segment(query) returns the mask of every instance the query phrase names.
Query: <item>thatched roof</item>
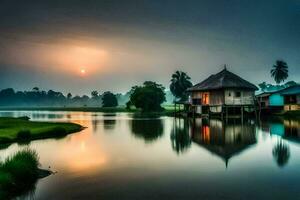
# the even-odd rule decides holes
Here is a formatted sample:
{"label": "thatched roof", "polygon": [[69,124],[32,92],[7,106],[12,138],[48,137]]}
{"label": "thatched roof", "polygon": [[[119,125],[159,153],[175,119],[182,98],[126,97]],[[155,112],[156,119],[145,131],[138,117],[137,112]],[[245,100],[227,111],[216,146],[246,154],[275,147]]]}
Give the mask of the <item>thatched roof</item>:
{"label": "thatched roof", "polygon": [[230,72],[225,68],[220,72],[216,74],[212,75],[203,81],[195,85],[187,90],[188,91],[203,91],[220,89],[229,88],[238,88],[252,90],[258,90],[258,88],[253,84],[243,79],[235,74],[231,72]]}
{"label": "thatched roof", "polygon": [[234,144],[228,145],[224,144],[223,146],[207,144],[199,143],[196,144],[200,145],[209,151],[213,154],[214,154],[221,158],[226,164],[227,165],[229,160],[233,157],[241,153],[245,150],[251,147],[256,142],[251,142],[248,144]]}

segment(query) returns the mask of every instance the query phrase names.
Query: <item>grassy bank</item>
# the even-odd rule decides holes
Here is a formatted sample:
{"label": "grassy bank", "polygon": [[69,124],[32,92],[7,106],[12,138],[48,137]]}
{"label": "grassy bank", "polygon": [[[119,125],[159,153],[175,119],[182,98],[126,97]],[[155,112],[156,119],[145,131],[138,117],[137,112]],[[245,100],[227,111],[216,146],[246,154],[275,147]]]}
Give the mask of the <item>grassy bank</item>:
{"label": "grassy bank", "polygon": [[6,160],[0,163],[0,199],[8,199],[29,191],[34,189],[34,186],[38,178],[40,177],[41,171],[43,171],[44,176],[49,175],[51,172],[45,173],[45,170],[41,170],[38,168],[40,165],[38,156],[36,152],[32,150],[28,149],[23,150],[18,152],[12,156],[7,158]]}
{"label": "grassy bank", "polygon": [[0,117],[0,143],[4,143],[19,142],[32,140],[36,139],[53,138],[66,136],[68,134],[80,131],[83,127],[77,124],[71,123],[46,122],[37,122],[29,121],[26,117],[22,118],[14,118]]}

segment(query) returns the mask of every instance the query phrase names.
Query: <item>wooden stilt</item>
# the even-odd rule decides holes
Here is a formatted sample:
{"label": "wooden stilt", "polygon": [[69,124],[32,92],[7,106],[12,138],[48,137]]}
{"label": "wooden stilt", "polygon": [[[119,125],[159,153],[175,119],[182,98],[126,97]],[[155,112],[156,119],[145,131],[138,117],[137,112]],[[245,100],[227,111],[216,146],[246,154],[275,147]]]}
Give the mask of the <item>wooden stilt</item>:
{"label": "wooden stilt", "polygon": [[244,106],[241,106],[241,122],[243,125],[244,113]]}
{"label": "wooden stilt", "polygon": [[221,119],[223,122],[224,114],[224,107],[222,105],[221,110]]}
{"label": "wooden stilt", "polygon": [[226,105],[226,123],[228,123],[228,107]]}
{"label": "wooden stilt", "polygon": [[192,109],[193,115],[193,119],[195,119],[195,106],[193,106]]}
{"label": "wooden stilt", "polygon": [[174,103],[174,114],[176,117],[176,103]]}

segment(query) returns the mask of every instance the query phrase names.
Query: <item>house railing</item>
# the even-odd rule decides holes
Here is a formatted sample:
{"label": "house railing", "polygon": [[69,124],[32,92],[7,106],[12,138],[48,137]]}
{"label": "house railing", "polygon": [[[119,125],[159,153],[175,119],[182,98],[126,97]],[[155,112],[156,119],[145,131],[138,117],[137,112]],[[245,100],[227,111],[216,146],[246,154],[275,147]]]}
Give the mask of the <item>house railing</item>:
{"label": "house railing", "polygon": [[226,104],[239,105],[253,104],[254,102],[254,101],[253,97],[242,97],[240,98],[226,99]]}

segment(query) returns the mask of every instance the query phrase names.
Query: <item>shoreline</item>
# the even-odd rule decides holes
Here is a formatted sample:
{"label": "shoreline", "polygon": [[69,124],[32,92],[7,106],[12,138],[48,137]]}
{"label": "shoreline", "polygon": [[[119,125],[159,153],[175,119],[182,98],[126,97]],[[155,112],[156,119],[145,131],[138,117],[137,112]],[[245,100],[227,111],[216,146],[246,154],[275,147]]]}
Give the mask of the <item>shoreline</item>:
{"label": "shoreline", "polygon": [[124,107],[118,107],[114,108],[110,107],[105,108],[99,107],[0,107],[0,111],[50,111],[75,112],[89,112],[110,113],[130,113],[139,116],[143,117],[147,116],[151,116],[155,117],[160,116],[174,116],[175,114],[173,105],[169,105],[167,106],[163,106],[164,110],[161,111],[143,112],[137,109],[127,109]]}
{"label": "shoreline", "polygon": [[78,124],[73,123],[57,122],[43,122],[29,121],[28,118],[24,118],[0,117],[0,145],[9,145],[16,142],[19,143],[28,143],[33,140],[57,138],[62,138],[70,134],[75,133],[82,131],[85,127]]}

